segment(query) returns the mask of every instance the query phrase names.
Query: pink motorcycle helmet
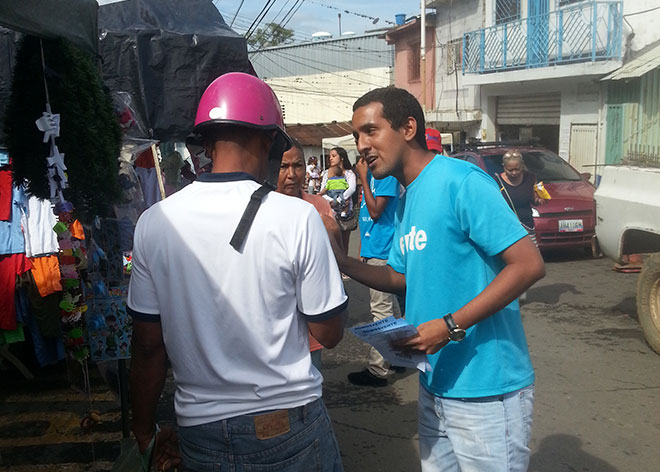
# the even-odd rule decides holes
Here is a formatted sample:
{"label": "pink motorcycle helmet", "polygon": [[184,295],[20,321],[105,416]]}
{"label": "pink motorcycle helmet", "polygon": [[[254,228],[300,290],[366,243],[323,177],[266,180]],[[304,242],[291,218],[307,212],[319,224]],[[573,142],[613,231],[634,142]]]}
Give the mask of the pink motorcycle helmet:
{"label": "pink motorcycle helmet", "polygon": [[214,80],[207,88],[201,98],[197,110],[193,132],[192,143],[201,144],[203,137],[209,130],[222,125],[230,124],[265,130],[273,130],[277,131],[276,137],[272,147],[271,158],[281,158],[281,154],[292,146],[292,142],[285,130],[280,104],[273,90],[262,80],[252,75],[239,72],[231,72],[223,75]]}

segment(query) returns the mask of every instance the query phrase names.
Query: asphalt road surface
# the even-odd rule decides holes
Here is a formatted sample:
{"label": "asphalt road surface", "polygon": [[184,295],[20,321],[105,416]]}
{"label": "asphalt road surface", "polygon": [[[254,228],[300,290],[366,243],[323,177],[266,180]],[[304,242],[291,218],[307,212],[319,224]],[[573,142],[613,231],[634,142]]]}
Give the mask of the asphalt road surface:
{"label": "asphalt road surface", "polygon": [[[547,276],[528,292],[528,302],[521,308],[537,376],[531,463],[530,470],[544,472],[583,471],[603,472],[660,471],[660,358],[647,347],[636,319],[634,296],[636,275],[612,272],[608,259],[588,259],[579,252],[546,254]],[[47,372],[34,382],[22,382],[12,371],[0,371],[0,472],[108,470],[119,449],[120,427],[118,406],[98,377],[93,378],[93,407],[100,410],[103,421],[90,435],[79,429],[79,420],[90,407],[86,396],[69,389],[60,371]],[[368,347],[347,332],[343,341],[336,349],[323,352],[324,397],[333,421],[347,471],[414,472],[419,470],[416,418],[417,375],[409,370],[403,374],[392,374],[388,387],[378,388],[355,387],[346,382],[346,373],[362,369]],[[350,325],[369,321],[368,290],[350,279],[345,283],[350,296]],[[168,384],[160,408],[160,418],[173,421],[171,402],[172,385]]]}

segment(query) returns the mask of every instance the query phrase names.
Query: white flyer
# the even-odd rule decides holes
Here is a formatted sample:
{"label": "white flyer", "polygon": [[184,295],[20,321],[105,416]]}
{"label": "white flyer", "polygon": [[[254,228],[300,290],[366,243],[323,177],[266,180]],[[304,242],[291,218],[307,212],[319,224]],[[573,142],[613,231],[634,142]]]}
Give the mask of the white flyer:
{"label": "white flyer", "polygon": [[368,343],[378,350],[385,359],[393,365],[398,366],[416,368],[423,372],[432,370],[425,354],[418,351],[400,351],[392,348],[391,344],[395,341],[412,337],[417,334],[416,328],[404,319],[390,316],[381,320],[367,324],[350,328],[350,331],[360,339]]}

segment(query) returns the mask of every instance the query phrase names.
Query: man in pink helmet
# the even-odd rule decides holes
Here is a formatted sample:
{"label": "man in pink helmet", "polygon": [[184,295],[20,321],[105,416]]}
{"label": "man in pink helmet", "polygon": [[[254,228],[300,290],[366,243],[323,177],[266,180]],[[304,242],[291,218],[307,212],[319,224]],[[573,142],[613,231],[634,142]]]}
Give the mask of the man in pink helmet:
{"label": "man in pink helmet", "polygon": [[198,107],[193,140],[204,146],[213,163],[211,172],[202,174],[194,183],[148,209],[141,217],[135,231],[132,274],[127,305],[134,321],[131,385],[134,433],[142,452],[154,441],[157,466],[172,465],[180,459],[171,432],[156,434],[156,406],[166,375],[166,358],[170,360],[176,386],[175,401],[181,457],[188,470],[209,470],[210,466],[300,471],[317,462],[323,471],[343,470],[337,444],[321,395],[322,377],[310,362],[308,331],[324,346],[332,349],[342,338],[347,298],[321,217],[309,203],[270,191],[267,180],[275,182],[283,152],[292,145],[284,129],[280,106],[271,88],[257,78],[243,73],[230,73],[217,78],[205,91]]}

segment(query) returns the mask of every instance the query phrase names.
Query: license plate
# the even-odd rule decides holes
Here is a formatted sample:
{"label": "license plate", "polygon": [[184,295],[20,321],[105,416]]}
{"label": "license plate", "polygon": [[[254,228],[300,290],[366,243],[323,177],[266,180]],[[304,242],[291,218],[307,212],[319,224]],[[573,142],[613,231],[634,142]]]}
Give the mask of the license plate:
{"label": "license plate", "polygon": [[560,233],[565,232],[583,232],[584,230],[583,219],[573,219],[571,220],[559,220],[558,225],[559,231]]}

